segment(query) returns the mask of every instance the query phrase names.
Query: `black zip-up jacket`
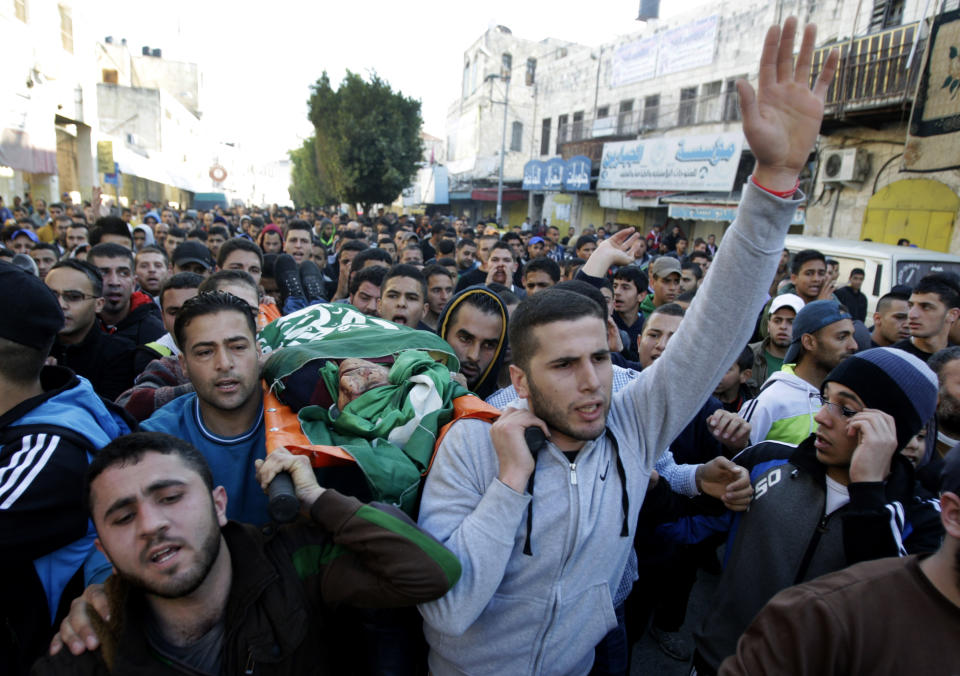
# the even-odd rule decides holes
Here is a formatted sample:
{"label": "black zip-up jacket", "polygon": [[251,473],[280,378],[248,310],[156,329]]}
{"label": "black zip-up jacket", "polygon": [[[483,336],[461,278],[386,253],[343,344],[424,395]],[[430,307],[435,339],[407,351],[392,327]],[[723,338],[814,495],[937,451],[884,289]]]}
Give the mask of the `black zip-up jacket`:
{"label": "black zip-up jacket", "polygon": [[107,400],[114,401],[121,394],[132,386],[136,374],[134,368],[135,344],[117,334],[106,334],[93,324],[81,343],[73,345],[66,345],[56,342],[50,352],[59,365],[67,367],[90,381],[96,393]]}
{"label": "black zip-up jacket", "polygon": [[670,524],[659,530],[675,542],[699,542],[712,533],[729,532],[723,575],[709,613],[694,636],[700,665],[716,670],[723,659],[735,652],[737,640],[759,610],[780,590],[862,561],[937,550],[942,532],[932,501],[915,500],[913,471],[908,461],[898,454],[894,456],[891,473],[885,482],[848,484],[850,502],[826,517],[826,466],[817,460],[813,434],[797,447],[777,442],[762,442],[741,452],[733,460],[750,471],[755,493],[749,511],[717,517],[693,517]]}
{"label": "black zip-up jacket", "polygon": [[[304,520],[290,526],[258,528],[230,521],[221,531],[231,554],[232,582],[225,612],[221,673],[269,676],[280,674],[352,674],[363,660],[358,639],[343,633],[336,612],[339,604],[367,607],[400,607],[433,600],[443,595],[459,579],[460,567],[456,557],[397,509],[383,505],[371,506],[328,489],[311,508],[311,523]],[[112,608],[109,627],[97,622],[101,648],[75,657],[65,650],[36,662],[32,674],[80,675],[133,674],[140,676],[185,673],[165,659],[149,645],[142,623],[146,602],[141,592],[114,576],[105,585]]]}

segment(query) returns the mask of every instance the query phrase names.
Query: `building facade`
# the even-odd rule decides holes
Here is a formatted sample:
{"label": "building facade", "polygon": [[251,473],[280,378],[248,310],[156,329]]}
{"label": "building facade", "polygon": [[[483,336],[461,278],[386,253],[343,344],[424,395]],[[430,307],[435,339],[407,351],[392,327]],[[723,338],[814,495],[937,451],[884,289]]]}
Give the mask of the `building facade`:
{"label": "building facade", "polygon": [[[677,223],[690,236],[721,235],[734,216],[742,187],[754,163],[742,134],[735,80],[745,78],[755,85],[756,67],[766,28],[790,15],[818,24],[818,65],[832,46],[841,49],[840,71],[828,96],[823,133],[802,181],[809,203],[795,215],[794,232],[889,241],[899,234],[922,246],[957,251],[960,242],[956,226],[958,181],[956,169],[917,175],[903,170],[902,161],[910,113],[933,13],[951,12],[958,2],[930,3],[920,0],[838,0],[826,3],[812,0],[726,1],[668,21],[649,21],[634,32],[597,47],[519,39],[501,27],[489,30],[465,52],[461,97],[449,108],[447,140],[452,195],[477,197],[496,182],[501,138],[507,142],[504,167],[505,192],[517,201],[504,208],[505,221],[512,226],[527,217],[562,227],[612,224],[642,227]],[[540,173],[556,177],[575,157],[591,159],[590,189],[568,190],[562,182],[546,186],[526,179]],[[503,134],[499,71],[506,53],[511,56],[507,135]],[[491,213],[485,202],[471,201],[472,218]]]}

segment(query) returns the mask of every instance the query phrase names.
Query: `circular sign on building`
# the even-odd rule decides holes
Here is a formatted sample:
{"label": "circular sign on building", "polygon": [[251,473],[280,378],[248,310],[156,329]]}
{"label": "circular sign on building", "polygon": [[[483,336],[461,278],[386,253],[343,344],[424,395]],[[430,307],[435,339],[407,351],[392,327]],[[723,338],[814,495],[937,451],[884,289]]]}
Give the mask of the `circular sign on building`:
{"label": "circular sign on building", "polygon": [[218,183],[223,182],[227,176],[226,171],[221,165],[217,164],[212,166],[209,172],[209,175],[212,180]]}

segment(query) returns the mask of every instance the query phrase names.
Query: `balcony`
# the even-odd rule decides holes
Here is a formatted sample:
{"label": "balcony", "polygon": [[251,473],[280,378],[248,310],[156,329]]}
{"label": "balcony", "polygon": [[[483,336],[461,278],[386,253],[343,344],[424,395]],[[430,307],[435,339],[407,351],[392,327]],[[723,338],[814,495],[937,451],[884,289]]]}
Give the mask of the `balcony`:
{"label": "balcony", "polygon": [[874,117],[893,111],[907,108],[912,100],[923,63],[925,40],[918,40],[909,69],[907,65],[919,28],[919,23],[912,23],[817,49],[814,53],[811,84],[819,74],[830,50],[836,47],[840,48],[840,61],[837,74],[827,93],[825,111],[825,124],[853,117]]}

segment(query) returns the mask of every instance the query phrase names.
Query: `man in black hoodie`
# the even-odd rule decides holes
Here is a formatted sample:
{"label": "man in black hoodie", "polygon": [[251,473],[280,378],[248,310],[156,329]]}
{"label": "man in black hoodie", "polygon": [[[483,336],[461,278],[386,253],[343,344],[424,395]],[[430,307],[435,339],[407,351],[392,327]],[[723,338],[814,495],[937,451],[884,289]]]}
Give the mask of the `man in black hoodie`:
{"label": "man in black hoodie", "polygon": [[508,315],[506,307],[498,295],[484,286],[471,286],[461,291],[451,299],[438,320],[437,332],[454,350],[460,363],[460,372],[465,378],[467,388],[484,399],[496,390],[499,372],[505,353]]}

